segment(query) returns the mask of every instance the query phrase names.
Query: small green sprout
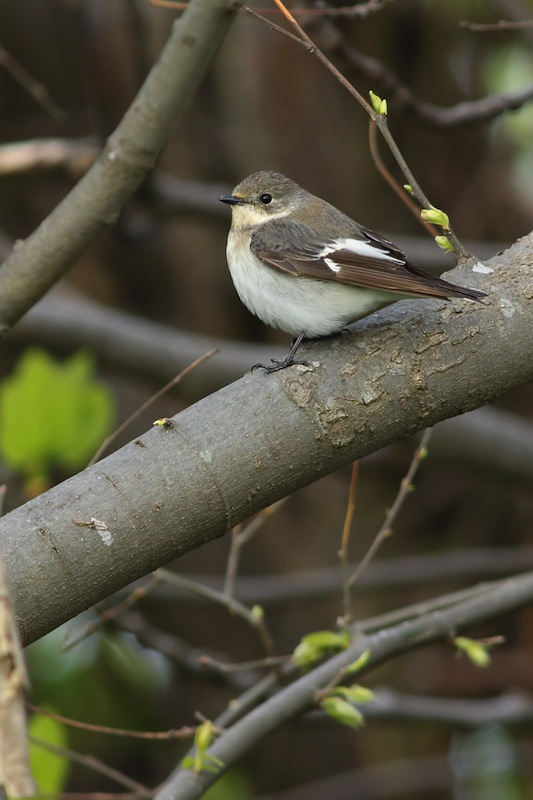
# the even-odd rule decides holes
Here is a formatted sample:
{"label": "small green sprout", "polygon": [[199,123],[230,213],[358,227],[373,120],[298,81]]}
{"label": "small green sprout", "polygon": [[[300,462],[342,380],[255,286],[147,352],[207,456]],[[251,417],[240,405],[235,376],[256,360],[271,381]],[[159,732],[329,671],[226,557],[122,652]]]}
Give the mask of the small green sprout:
{"label": "small green sprout", "polygon": [[210,746],[217,731],[216,727],[209,720],[205,720],[196,731],[194,739],[194,744],[196,749],[194,757],[187,757],[182,760],[182,767],[185,769],[192,769],[195,773],[208,772],[215,773],[220,771],[224,766],[224,762],[214,756],[210,755],[207,751]]}
{"label": "small green sprout", "polygon": [[371,101],[372,106],[375,112],[380,115],[385,116],[387,115],[387,103],[386,99],[381,98],[370,89],[369,94]]}
{"label": "small green sprout", "polygon": [[349,643],[349,634],[346,632],[336,633],[332,631],[324,630],[326,631],[317,631],[304,636],[294,651],[292,658],[293,662],[303,669],[309,667],[327,653],[332,653],[345,650]]}

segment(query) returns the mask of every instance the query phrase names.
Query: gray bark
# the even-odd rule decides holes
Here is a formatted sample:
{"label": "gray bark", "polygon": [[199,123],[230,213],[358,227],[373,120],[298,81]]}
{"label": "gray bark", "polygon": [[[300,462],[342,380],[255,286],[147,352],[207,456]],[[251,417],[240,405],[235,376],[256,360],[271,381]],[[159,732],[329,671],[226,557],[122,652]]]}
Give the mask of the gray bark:
{"label": "gray bark", "polygon": [[108,458],[0,519],[0,539],[13,599],[24,642],[29,643],[96,602],[144,574],[217,537],[264,506],[362,456],[438,421],[478,407],[533,377],[533,238],[532,234],[487,264],[492,271],[481,282],[471,270],[457,270],[452,279],[470,285],[476,284],[490,293],[484,305],[461,301],[404,301],[360,322],[351,333],[311,345],[303,352],[314,363],[311,369],[296,367],[269,376],[259,370],[207,397],[175,417],[171,427],[152,429]]}

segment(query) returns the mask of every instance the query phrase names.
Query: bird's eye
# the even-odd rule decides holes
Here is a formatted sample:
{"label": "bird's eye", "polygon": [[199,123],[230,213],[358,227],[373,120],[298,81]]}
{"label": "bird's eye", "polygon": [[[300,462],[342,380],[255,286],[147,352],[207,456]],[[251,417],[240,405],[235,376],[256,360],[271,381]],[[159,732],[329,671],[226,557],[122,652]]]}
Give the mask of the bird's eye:
{"label": "bird's eye", "polygon": [[266,205],[270,203],[272,201],[272,197],[269,193],[265,193],[260,196],[260,198],[261,202]]}

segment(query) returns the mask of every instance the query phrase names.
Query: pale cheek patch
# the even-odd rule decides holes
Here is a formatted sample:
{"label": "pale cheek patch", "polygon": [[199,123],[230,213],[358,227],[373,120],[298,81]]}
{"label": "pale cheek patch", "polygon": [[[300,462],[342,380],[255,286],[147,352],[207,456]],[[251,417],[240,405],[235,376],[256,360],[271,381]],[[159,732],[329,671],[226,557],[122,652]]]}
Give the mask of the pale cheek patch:
{"label": "pale cheek patch", "polygon": [[333,269],[329,263],[332,260],[325,258],[338,251],[347,251],[363,257],[380,258],[386,261],[390,261],[400,264],[404,264],[405,260],[394,257],[385,250],[381,248],[364,241],[351,238],[341,238],[325,246],[319,254],[320,257],[327,261],[329,266]]}

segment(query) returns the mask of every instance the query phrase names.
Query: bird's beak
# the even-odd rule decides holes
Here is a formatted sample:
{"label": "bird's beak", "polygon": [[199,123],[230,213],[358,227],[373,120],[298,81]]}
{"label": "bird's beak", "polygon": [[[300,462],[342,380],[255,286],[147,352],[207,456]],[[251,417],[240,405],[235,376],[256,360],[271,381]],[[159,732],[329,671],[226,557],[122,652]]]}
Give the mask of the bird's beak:
{"label": "bird's beak", "polygon": [[240,205],[245,203],[244,199],[236,196],[237,195],[223,195],[218,198],[222,202],[231,205]]}

